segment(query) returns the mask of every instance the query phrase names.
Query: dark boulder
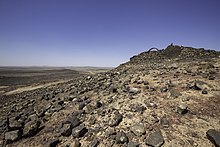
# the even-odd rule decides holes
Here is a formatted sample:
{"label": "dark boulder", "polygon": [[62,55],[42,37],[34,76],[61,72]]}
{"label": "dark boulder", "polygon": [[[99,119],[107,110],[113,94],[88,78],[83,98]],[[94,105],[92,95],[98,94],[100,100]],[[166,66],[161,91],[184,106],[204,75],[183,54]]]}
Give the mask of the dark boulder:
{"label": "dark boulder", "polygon": [[79,125],[81,126],[78,126],[72,129],[72,136],[76,138],[83,137],[88,131],[88,129],[83,125]]}
{"label": "dark boulder", "polygon": [[121,144],[126,143],[129,141],[127,135],[122,131],[123,132],[118,132],[116,135],[116,139],[117,143],[123,143]]}
{"label": "dark boulder", "polygon": [[117,110],[113,115],[109,122],[109,126],[111,126],[111,127],[119,125],[119,124],[122,120],[123,117],[122,116]]}
{"label": "dark boulder", "polygon": [[60,142],[60,140],[58,139],[54,139],[50,140],[47,146],[50,147],[56,147]]}
{"label": "dark boulder", "polygon": [[209,129],[206,133],[207,138],[217,147],[220,147],[220,132],[217,131],[213,129]]}
{"label": "dark boulder", "polygon": [[27,122],[24,126],[23,132],[23,136],[26,137],[35,136],[33,135],[37,134],[40,129],[40,126],[41,122],[37,120],[33,121],[31,121]]}
{"label": "dark boulder", "polygon": [[71,135],[72,131],[72,127],[71,123],[64,123],[63,125],[62,123],[61,134],[63,136],[67,136],[67,137]]}
{"label": "dark boulder", "polygon": [[162,135],[162,133],[159,129],[158,131],[156,131],[151,134],[150,135],[146,140],[145,142],[147,146],[148,145],[154,147],[161,147],[164,143],[164,139]]}
{"label": "dark boulder", "polygon": [[80,123],[80,121],[78,117],[74,115],[70,117],[69,117],[66,122],[63,123],[70,123],[71,124],[71,128],[72,126],[73,128],[79,125]]}

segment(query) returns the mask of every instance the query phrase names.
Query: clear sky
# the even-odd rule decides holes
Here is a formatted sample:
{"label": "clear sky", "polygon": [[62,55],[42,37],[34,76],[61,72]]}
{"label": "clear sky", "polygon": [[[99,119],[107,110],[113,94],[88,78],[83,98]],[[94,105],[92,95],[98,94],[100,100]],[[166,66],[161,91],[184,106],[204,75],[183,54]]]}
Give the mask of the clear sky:
{"label": "clear sky", "polygon": [[131,56],[135,55],[147,50],[152,47],[165,48],[168,44],[172,43],[185,46],[202,47],[209,49],[220,50],[220,0],[0,0],[0,66],[39,66],[43,65],[54,66],[116,66],[124,62],[128,61]]}

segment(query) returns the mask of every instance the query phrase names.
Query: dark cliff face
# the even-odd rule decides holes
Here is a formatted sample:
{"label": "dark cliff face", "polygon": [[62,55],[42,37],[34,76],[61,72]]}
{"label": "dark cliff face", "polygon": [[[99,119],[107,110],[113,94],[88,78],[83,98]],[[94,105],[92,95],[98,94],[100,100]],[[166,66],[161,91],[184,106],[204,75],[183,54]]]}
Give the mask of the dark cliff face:
{"label": "dark cliff face", "polygon": [[208,50],[201,48],[186,47],[182,46],[174,45],[169,45],[164,49],[156,51],[149,51],[141,53],[138,55],[131,57],[129,62],[126,64],[143,64],[151,62],[160,62],[164,60],[171,59],[187,60],[202,59],[216,58],[220,56],[220,52],[218,51],[212,50]]}

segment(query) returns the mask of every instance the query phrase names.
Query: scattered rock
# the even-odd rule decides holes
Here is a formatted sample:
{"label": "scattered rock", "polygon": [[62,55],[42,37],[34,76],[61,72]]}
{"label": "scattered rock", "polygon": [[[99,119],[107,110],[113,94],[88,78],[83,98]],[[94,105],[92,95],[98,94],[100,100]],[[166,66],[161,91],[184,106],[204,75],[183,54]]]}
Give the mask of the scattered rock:
{"label": "scattered rock", "polygon": [[67,137],[71,135],[72,131],[72,127],[71,123],[63,123],[61,130],[61,135],[63,136],[67,136]]}
{"label": "scattered rock", "polygon": [[38,120],[38,116],[35,114],[33,114],[28,117],[28,121],[37,121]]}
{"label": "scattered rock", "polygon": [[98,108],[102,107],[102,103],[100,101],[96,101],[96,108]]}
{"label": "scattered rock", "polygon": [[162,117],[160,120],[160,125],[164,128],[168,128],[170,126],[169,121],[166,117]]}
{"label": "scattered rock", "polygon": [[50,104],[49,106],[47,101],[46,103],[46,105],[43,101],[42,104],[36,105],[34,108],[34,110],[38,117],[43,117],[46,111],[46,110],[50,108]]}
{"label": "scattered rock", "polygon": [[194,89],[197,90],[211,89],[210,88],[210,87],[206,82],[200,81],[195,81],[194,85]]}
{"label": "scattered rock", "polygon": [[86,106],[85,102],[79,102],[78,106],[79,110],[81,110]]}
{"label": "scattered rock", "polygon": [[203,89],[205,90],[202,90],[202,94],[208,94],[208,93],[207,89]]}
{"label": "scattered rock", "polygon": [[112,97],[108,97],[107,101],[108,103],[112,103],[113,102],[113,98]]}
{"label": "scattered rock", "polygon": [[145,105],[149,108],[155,108],[156,109],[157,108],[157,104],[155,102],[146,100],[144,101]]}
{"label": "scattered rock", "polygon": [[186,102],[190,100],[191,99],[187,96],[183,96],[185,97],[182,97],[182,102]]}
{"label": "scattered rock", "polygon": [[175,63],[174,63],[170,65],[170,68],[174,69],[178,69],[178,65]]}
{"label": "scattered rock", "polygon": [[[199,146],[210,146],[211,141],[217,146],[219,140],[218,135],[213,134],[211,130],[207,131],[207,140],[205,141],[201,134],[201,128],[196,127],[183,131],[188,125],[197,126],[197,119],[190,119],[190,123],[184,122],[192,117],[205,118],[209,115],[212,119],[205,119],[204,124],[207,128],[214,127],[216,128],[218,124],[219,104],[218,94],[219,90],[220,52],[208,51],[201,49],[171,45],[167,49],[154,51],[145,52],[132,58],[130,62],[122,64],[116,68],[105,72],[88,76],[90,73],[82,72],[86,74],[76,73],[81,76],[70,80],[68,76],[64,78],[69,80],[61,83],[53,84],[37,89],[14,94],[10,96],[3,94],[15,88],[9,86],[5,88],[0,85],[0,96],[2,101],[0,104],[0,146],[5,146],[6,140],[14,144],[8,146],[22,146],[25,142],[26,146],[39,145],[44,142],[46,146],[71,146],[75,147],[84,146],[126,146],[130,147],[143,146],[162,146],[164,140],[161,132],[153,132],[157,128],[163,128],[166,132],[166,146]],[[184,114],[188,112],[187,103],[189,103],[191,113],[184,117],[175,113]],[[175,139],[171,131],[181,132]],[[30,138],[25,138],[21,141],[13,143],[21,138],[26,137],[34,136]],[[41,128],[41,125],[48,126],[40,132]],[[201,94],[211,93],[208,95],[204,95],[201,101]],[[64,69],[72,74],[73,70]],[[49,79],[42,84],[50,83]],[[0,81],[5,77],[0,76]],[[91,73],[97,73],[93,69]],[[21,89],[20,85],[15,86]],[[60,73],[64,79],[63,73]],[[212,65],[208,65],[209,61]],[[29,86],[33,86],[31,82]],[[34,135],[39,132],[39,134],[35,136]],[[59,79],[52,79],[55,81]]]}
{"label": "scattered rock", "polygon": [[139,147],[139,144],[131,141],[131,142],[128,143],[128,147]]}
{"label": "scattered rock", "polygon": [[217,131],[213,129],[209,129],[206,133],[207,138],[217,147],[220,147],[220,132]]}
{"label": "scattered rock", "polygon": [[150,135],[146,140],[145,142],[147,146],[148,145],[154,147],[161,147],[164,143],[164,139],[162,135],[162,132],[159,130],[155,131],[154,133],[150,134]]}
{"label": "scattered rock", "polygon": [[115,87],[113,87],[112,90],[113,93],[117,93],[117,88]]}
{"label": "scattered rock", "polygon": [[[66,120],[69,121],[75,117],[80,117],[85,114],[85,110],[79,110],[72,113],[72,117],[70,117]],[[73,117],[73,118],[72,118]]]}
{"label": "scattered rock", "polygon": [[161,93],[167,92],[168,90],[168,88],[167,87],[163,87],[161,88],[160,89]]}
{"label": "scattered rock", "polygon": [[139,84],[143,84],[145,82],[141,79],[140,79],[135,83]]}
{"label": "scattered rock", "polygon": [[1,118],[0,119],[0,134],[6,131],[8,127],[8,119],[3,117]]}
{"label": "scattered rock", "polygon": [[206,63],[202,65],[204,68],[205,69],[212,69],[216,67],[211,63]]}
{"label": "scattered rock", "polygon": [[105,135],[108,137],[115,135],[116,135],[115,129],[113,129],[115,128],[111,129],[105,132]]}
{"label": "scattered rock", "polygon": [[134,125],[130,128],[131,130],[136,136],[140,136],[145,134],[145,129],[143,123],[139,123]]}
{"label": "scattered rock", "polygon": [[90,144],[89,143],[88,147],[97,147],[99,143],[99,140],[96,138],[94,138]]}
{"label": "scattered rock", "polygon": [[171,89],[169,93],[169,97],[173,98],[177,98],[182,95],[179,91],[175,89]]}
{"label": "scattered rock", "polygon": [[84,125],[79,125],[81,126],[78,126],[72,129],[72,136],[76,138],[83,137],[88,130],[87,129]]}
{"label": "scattered rock", "polygon": [[207,78],[210,80],[215,80],[215,76],[213,75],[211,75]]}
{"label": "scattered rock", "polygon": [[178,107],[176,108],[176,112],[180,114],[185,114],[189,111],[188,110],[187,108],[188,108],[186,103],[185,102],[181,102],[183,103],[180,103]]}
{"label": "scattered rock", "polygon": [[80,140],[74,140],[70,145],[70,147],[80,147],[81,145],[82,144],[78,141]]}
{"label": "scattered rock", "polygon": [[22,128],[23,126],[23,121],[18,118],[14,117],[10,118],[9,119],[9,126],[11,130],[18,129]]}
{"label": "scattered rock", "polygon": [[60,142],[60,140],[58,139],[54,139],[50,141],[49,140],[48,147],[56,147]]}
{"label": "scattered rock", "polygon": [[122,118],[122,115],[117,111],[116,110],[112,117],[109,121],[109,126],[111,126],[111,127],[119,125],[119,124],[122,120],[123,116]]}
{"label": "scattered rock", "polygon": [[146,111],[146,107],[141,104],[131,104],[131,105],[130,107],[131,111],[135,112],[139,112],[143,113],[144,111],[145,109]]}
{"label": "scattered rock", "polygon": [[6,146],[5,141],[1,140],[0,141],[0,145],[1,147],[5,147]]}
{"label": "scattered rock", "polygon": [[24,126],[23,132],[23,136],[26,137],[33,136],[38,133],[41,122],[39,121],[31,121],[27,122]]}
{"label": "scattered rock", "polygon": [[123,143],[121,144],[126,143],[128,142],[128,138],[124,132],[122,130],[120,133],[119,131],[116,135],[116,139],[117,143]]}
{"label": "scattered rock", "polygon": [[65,101],[61,100],[57,102],[57,104],[62,106],[63,104],[64,106],[64,102]]}
{"label": "scattered rock", "polygon": [[94,107],[89,104],[87,105],[82,109],[85,110],[85,113],[90,114],[92,114],[94,109],[96,108]]}
{"label": "scattered rock", "polygon": [[6,132],[5,135],[5,141],[6,139],[7,143],[10,143],[18,140],[19,138],[20,140],[21,134],[22,133],[18,130],[13,130],[15,131]]}
{"label": "scattered rock", "polygon": [[141,91],[137,88],[133,87],[129,87],[129,93],[133,94],[137,94]]}
{"label": "scattered rock", "polygon": [[73,116],[68,118],[66,122],[63,123],[70,123],[72,128],[73,128],[79,125],[80,123],[80,121],[78,117],[74,115]]}

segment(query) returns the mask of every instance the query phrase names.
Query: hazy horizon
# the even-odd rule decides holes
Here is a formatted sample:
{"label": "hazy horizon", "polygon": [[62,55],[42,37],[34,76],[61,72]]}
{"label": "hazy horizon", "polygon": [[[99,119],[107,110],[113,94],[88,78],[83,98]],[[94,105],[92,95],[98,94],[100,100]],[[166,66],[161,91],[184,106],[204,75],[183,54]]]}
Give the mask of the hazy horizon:
{"label": "hazy horizon", "polygon": [[18,66],[8,65],[10,66],[6,66],[2,65],[4,66],[0,66],[0,70],[2,68],[13,68],[11,69],[18,68],[115,68],[116,66],[115,67],[111,67],[99,66],[55,66],[41,65],[32,65]]}
{"label": "hazy horizon", "polygon": [[165,1],[161,0],[154,1],[138,0],[77,0],[40,0],[36,1],[22,0],[1,0],[0,3],[0,66],[57,66],[61,67],[70,66],[115,67],[122,63],[127,62],[129,58],[142,52],[147,50],[152,47],[156,47],[161,49],[172,43],[179,45],[210,49],[220,50],[220,1],[216,0],[209,1],[205,0],[196,1],[186,0],[169,0]]}

